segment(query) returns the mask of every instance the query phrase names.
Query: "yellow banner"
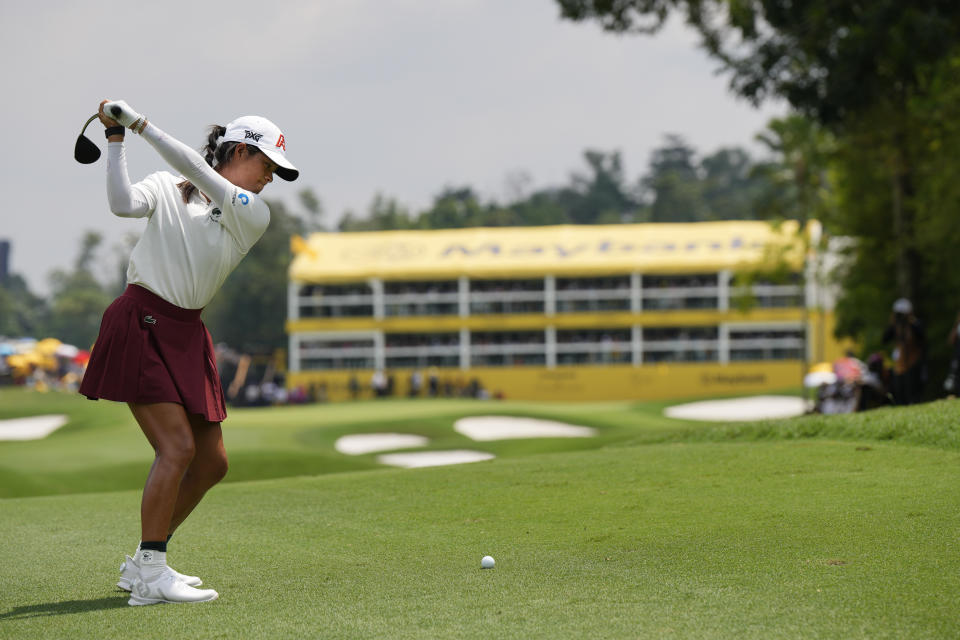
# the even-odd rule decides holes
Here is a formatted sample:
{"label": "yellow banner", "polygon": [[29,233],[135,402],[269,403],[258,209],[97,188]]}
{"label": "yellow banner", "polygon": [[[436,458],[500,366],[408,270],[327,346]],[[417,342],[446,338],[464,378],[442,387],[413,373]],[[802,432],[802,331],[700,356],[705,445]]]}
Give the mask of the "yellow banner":
{"label": "yellow banner", "polygon": [[305,239],[295,236],[290,243],[295,256],[288,273],[292,282],[352,281],[375,277],[390,280],[452,278],[460,276],[501,278],[626,273],[693,273],[782,264],[797,268],[802,264],[803,244],[795,222],[775,226],[762,221],[727,221],[702,223],[577,226],[477,228],[448,230],[315,233]]}
{"label": "yellow banner", "polygon": [[[452,388],[455,396],[474,379],[493,396],[514,400],[561,402],[690,399],[731,395],[766,393],[801,387],[804,372],[801,361],[774,361],[730,364],[665,364],[634,367],[628,365],[563,367],[552,369],[533,367],[478,368],[465,371],[454,369],[437,369],[441,388]],[[352,399],[350,379],[355,377],[360,389],[358,399],[373,397],[370,387],[372,371],[313,371],[291,372],[286,379],[286,388],[321,389],[324,400],[337,401]],[[388,371],[396,381],[395,396],[408,397],[410,369]]]}

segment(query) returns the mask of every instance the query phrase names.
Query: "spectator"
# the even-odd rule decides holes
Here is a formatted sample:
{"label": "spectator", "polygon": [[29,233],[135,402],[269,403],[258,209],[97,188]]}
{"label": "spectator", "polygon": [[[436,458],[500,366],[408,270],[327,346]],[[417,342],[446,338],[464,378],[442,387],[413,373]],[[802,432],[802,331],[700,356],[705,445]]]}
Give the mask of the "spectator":
{"label": "spectator", "polygon": [[393,373],[388,373],[386,379],[386,383],[384,391],[384,395],[391,398],[394,394],[395,388],[395,377]]}
{"label": "spectator", "polygon": [[894,341],[894,348],[892,354],[893,365],[891,383],[894,402],[899,405],[910,405],[921,401],[926,377],[926,353],[925,330],[915,315],[912,304],[908,299],[900,298],[894,304],[889,323],[883,335],[884,342]]}
{"label": "spectator", "polygon": [[948,337],[948,342],[951,347],[951,359],[947,376],[944,382],[944,391],[950,396],[956,396],[960,390],[960,339],[958,339],[958,329],[960,329],[960,313],[959,313]]}
{"label": "spectator", "polygon": [[376,370],[372,376],[371,381],[371,388],[375,397],[381,398],[385,395],[387,384],[386,376],[382,370]]}
{"label": "spectator", "polygon": [[357,400],[359,396],[360,390],[360,384],[357,378],[356,374],[352,374],[349,380],[348,385],[350,395],[352,400]]}
{"label": "spectator", "polygon": [[415,370],[410,374],[409,387],[409,397],[419,397],[422,385],[422,375],[419,370]]}

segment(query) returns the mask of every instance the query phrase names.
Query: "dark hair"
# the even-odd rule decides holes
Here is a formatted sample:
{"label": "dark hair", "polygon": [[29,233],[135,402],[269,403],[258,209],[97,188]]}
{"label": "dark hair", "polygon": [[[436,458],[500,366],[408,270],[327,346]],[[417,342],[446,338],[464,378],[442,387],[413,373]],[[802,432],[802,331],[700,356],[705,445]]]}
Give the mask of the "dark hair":
{"label": "dark hair", "polygon": [[[206,162],[218,172],[228,165],[233,158],[235,149],[240,142],[224,142],[217,146],[217,140],[226,133],[226,128],[221,125],[210,125],[206,145],[200,150]],[[188,202],[196,190],[196,186],[185,180],[177,184],[182,196],[184,203]],[[261,153],[257,147],[248,145],[247,149],[252,154]]]}

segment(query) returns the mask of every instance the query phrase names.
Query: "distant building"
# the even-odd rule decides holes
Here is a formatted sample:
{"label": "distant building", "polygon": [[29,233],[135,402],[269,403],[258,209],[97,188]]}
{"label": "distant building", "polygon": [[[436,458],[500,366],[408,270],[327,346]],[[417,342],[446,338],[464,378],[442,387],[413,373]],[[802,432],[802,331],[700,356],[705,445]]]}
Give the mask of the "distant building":
{"label": "distant building", "polygon": [[[414,371],[433,371],[441,389],[463,394],[474,383],[492,395],[531,400],[611,400],[672,398],[800,388],[805,363],[830,359],[842,350],[833,339],[832,297],[818,288],[814,278],[803,279],[804,252],[796,224],[776,226],[754,220],[729,222],[330,233],[315,233],[305,240],[295,237],[288,296],[289,386],[327,385],[331,399],[347,399],[352,375],[367,381],[374,371],[391,371],[404,386]],[[734,275],[769,263],[772,257],[794,275],[771,283],[754,278],[749,289],[738,290]],[[820,233],[815,222],[808,231]],[[747,296],[751,304],[737,304]]]}
{"label": "distant building", "polygon": [[9,274],[9,259],[11,247],[10,241],[2,239],[0,239],[0,283],[5,282]]}

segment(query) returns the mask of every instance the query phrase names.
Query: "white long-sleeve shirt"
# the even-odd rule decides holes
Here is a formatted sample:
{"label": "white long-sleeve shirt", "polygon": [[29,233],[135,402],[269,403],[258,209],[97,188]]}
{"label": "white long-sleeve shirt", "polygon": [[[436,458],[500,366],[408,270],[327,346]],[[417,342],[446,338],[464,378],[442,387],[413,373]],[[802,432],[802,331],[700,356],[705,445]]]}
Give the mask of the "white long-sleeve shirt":
{"label": "white long-sleeve shirt", "polygon": [[[127,272],[127,283],[140,285],[181,308],[196,309],[206,306],[235,267],[266,230],[270,217],[269,208],[258,195],[235,186],[211,168],[199,153],[171,137],[152,124],[148,124],[142,135],[182,177],[164,171],[151,174],[136,184],[129,183],[123,142],[108,142],[107,189],[111,212],[120,217],[147,218],[147,225],[131,255]],[[184,203],[177,184],[186,178],[198,188],[188,203]],[[200,192],[211,198],[209,203]]]}

